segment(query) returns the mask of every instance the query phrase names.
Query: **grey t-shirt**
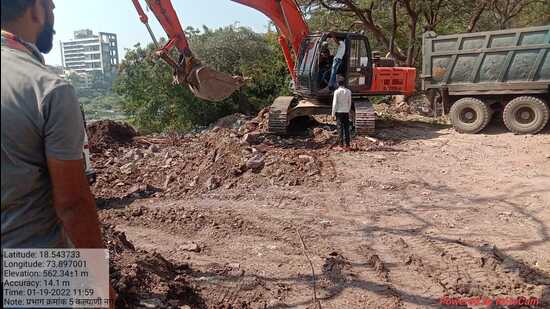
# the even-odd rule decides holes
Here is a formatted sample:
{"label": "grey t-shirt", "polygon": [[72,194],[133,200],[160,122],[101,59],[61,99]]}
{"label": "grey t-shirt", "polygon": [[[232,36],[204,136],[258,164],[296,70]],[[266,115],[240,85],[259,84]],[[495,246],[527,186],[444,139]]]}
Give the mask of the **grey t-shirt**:
{"label": "grey t-shirt", "polygon": [[77,160],[82,158],[84,135],[84,125],[79,105],[73,87],[64,80],[52,72],[40,61],[32,55],[22,50],[2,46],[1,51],[1,234],[2,248],[49,248],[70,246],[62,225],[54,209],[52,199],[52,188],[47,165],[47,158],[62,160]]}

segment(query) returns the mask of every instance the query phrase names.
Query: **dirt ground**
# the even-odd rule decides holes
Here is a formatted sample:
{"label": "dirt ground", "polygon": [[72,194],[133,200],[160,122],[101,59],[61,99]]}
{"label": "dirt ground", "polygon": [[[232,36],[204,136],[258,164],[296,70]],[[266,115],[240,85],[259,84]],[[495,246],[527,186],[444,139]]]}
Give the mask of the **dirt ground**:
{"label": "dirt ground", "polygon": [[[99,198],[101,221],[108,226],[108,233],[126,237],[129,245],[115,246],[117,241],[110,241],[114,265],[112,278],[124,299],[124,307],[221,308],[497,308],[550,308],[550,128],[535,136],[514,136],[497,123],[477,135],[458,134],[448,127],[408,121],[382,122],[377,137],[383,147],[370,147],[364,137],[356,137],[357,151],[339,152],[329,149],[326,140],[314,147],[316,141],[296,139],[289,145],[263,140],[255,146],[273,161],[260,172],[245,169],[239,173],[221,173],[216,187],[204,175],[205,169],[222,170],[230,167],[216,164],[179,169],[171,164],[166,169],[181,177],[176,194],[167,193],[162,184],[169,171],[151,175],[151,181],[134,171],[120,174],[134,182],[123,181],[124,193],[135,181],[160,189],[147,194],[115,194],[109,190],[122,180],[109,176],[113,163],[101,156],[97,167],[101,174],[94,189]],[[479,296],[491,299],[493,306],[460,306],[441,304],[442,297],[473,300]],[[493,301],[517,297],[538,298],[538,306],[496,306]],[[189,143],[160,147],[184,152]],[[200,191],[186,184],[190,181],[207,183]],[[308,177],[307,164],[314,165],[316,172]],[[130,148],[116,148],[120,158]],[[282,161],[280,171],[268,168]],[[171,159],[161,151],[158,156],[165,160]],[[232,145],[228,151],[241,151]],[[245,161],[253,155],[244,153]],[[147,192],[142,188],[131,192]],[[314,289],[318,305],[313,301]]]}

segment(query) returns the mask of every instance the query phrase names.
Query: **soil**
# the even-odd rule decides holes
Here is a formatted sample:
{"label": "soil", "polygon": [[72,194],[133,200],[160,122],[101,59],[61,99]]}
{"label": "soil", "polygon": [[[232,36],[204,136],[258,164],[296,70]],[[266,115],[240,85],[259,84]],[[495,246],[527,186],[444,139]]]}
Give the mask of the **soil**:
{"label": "soil", "polygon": [[126,144],[132,141],[133,137],[137,135],[135,129],[128,124],[109,120],[102,120],[93,122],[87,126],[88,140],[91,153],[100,153],[105,149],[111,148],[116,145]]}
{"label": "soil", "polygon": [[[494,123],[479,135],[458,134],[447,126],[408,121],[385,121],[380,124],[376,140],[356,136],[354,151],[342,152],[333,149],[335,139],[332,124],[316,124],[306,136],[281,138],[271,136],[261,130],[262,120],[250,120],[237,128],[231,125],[184,137],[137,137],[129,144],[109,148],[92,156],[100,175],[94,191],[98,197],[100,219],[107,226],[105,236],[111,240],[112,280],[121,297],[122,307],[225,308],[417,308],[488,308],[471,304],[466,306],[440,304],[442,299],[473,300],[480,296],[493,301],[492,308],[550,308],[550,127],[538,135],[520,136],[506,132],[501,123]],[[494,301],[518,297],[537,299],[539,305],[525,306],[496,305]],[[264,157],[264,165],[255,170],[247,168],[234,172],[259,153]],[[135,154],[124,160],[125,154],[139,149],[144,155]],[[136,165],[136,169],[121,168],[131,162]],[[252,139],[247,133],[256,133]]]}

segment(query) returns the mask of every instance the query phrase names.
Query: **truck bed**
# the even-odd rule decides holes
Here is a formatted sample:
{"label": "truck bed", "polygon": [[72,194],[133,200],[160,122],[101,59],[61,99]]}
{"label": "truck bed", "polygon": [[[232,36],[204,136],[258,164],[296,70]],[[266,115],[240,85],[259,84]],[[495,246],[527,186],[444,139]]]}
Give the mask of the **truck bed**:
{"label": "truck bed", "polygon": [[548,93],[550,85],[550,25],[546,26],[496,31],[446,35],[438,35],[433,32],[427,32],[423,38],[423,50],[422,85],[423,90],[436,89],[444,89],[451,95]]}

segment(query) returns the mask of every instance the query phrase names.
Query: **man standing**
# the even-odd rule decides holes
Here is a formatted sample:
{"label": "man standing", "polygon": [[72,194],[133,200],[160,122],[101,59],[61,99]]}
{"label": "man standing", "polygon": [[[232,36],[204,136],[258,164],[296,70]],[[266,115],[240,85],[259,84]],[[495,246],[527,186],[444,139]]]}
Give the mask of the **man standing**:
{"label": "man standing", "polygon": [[351,110],[351,106],[352,100],[351,95],[352,95],[351,91],[344,86],[345,82],[343,78],[338,81],[339,87],[334,92],[333,99],[332,112],[332,116],[336,117],[339,135],[339,142],[341,147],[344,147],[345,150],[349,150],[351,141],[350,130],[349,114]]}
{"label": "man standing", "polygon": [[[79,104],[72,86],[48,69],[41,53],[47,53],[52,49],[54,30],[54,4],[52,0],[1,0],[1,214],[1,236],[2,248],[104,248],[95,203],[84,172],[83,147],[85,130]],[[115,296],[111,288],[111,298]]]}
{"label": "man standing", "polygon": [[332,92],[336,87],[336,79],[338,71],[343,61],[343,59],[345,55],[346,46],[344,40],[337,39],[334,35],[330,35],[330,39],[333,43],[338,45],[338,47],[335,54],[334,55],[331,72],[329,84],[329,88]]}
{"label": "man standing", "polygon": [[73,87],[48,69],[41,53],[47,53],[52,49],[54,30],[54,3],[50,0],[1,0],[1,211],[1,236],[2,248],[104,248],[94,200],[84,172],[83,145],[85,130],[79,105]]}

